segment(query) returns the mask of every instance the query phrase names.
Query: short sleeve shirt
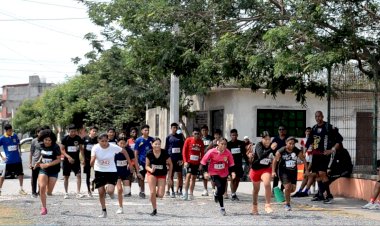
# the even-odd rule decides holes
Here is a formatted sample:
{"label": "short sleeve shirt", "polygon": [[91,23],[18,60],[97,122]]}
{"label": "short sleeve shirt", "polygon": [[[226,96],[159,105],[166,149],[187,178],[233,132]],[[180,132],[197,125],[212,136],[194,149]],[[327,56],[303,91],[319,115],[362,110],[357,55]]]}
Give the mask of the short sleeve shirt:
{"label": "short sleeve shirt", "polygon": [[160,155],[157,159],[153,152],[153,150],[152,150],[147,153],[146,158],[149,159],[151,168],[155,167],[155,171],[152,174],[156,176],[163,176],[167,174],[167,169],[166,162],[169,157],[170,157],[166,151],[162,149]]}
{"label": "short sleeve shirt", "polygon": [[123,150],[122,149],[122,148],[116,145],[110,144],[107,148],[103,149],[99,144],[96,144],[92,149],[91,154],[92,158],[94,155],[96,158],[94,166],[94,170],[96,171],[103,172],[117,172],[117,169],[115,163],[115,155]]}

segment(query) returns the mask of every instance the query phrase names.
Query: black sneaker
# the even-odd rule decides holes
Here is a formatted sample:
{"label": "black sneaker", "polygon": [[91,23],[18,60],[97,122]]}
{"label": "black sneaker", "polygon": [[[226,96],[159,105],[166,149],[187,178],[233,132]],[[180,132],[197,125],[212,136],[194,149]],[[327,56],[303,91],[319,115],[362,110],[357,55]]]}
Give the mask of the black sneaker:
{"label": "black sneaker", "polygon": [[124,197],[131,197],[131,193],[127,193],[129,194],[124,194]]}
{"label": "black sneaker", "polygon": [[325,200],[324,197],[316,196],[312,198],[311,201],[324,201]]}
{"label": "black sneaker", "polygon": [[236,194],[231,196],[231,201],[239,201],[239,199]]}
{"label": "black sneaker", "polygon": [[301,192],[297,192],[291,196],[293,198],[297,197],[301,197],[300,194],[301,196]]}
{"label": "black sneaker", "polygon": [[140,191],[139,196],[140,198],[145,199],[145,193],[141,192]]}
{"label": "black sneaker", "polygon": [[329,204],[333,203],[333,199],[334,199],[332,195],[328,196],[327,196],[325,200],[322,202],[325,204]]}
{"label": "black sneaker", "polygon": [[152,213],[149,215],[153,216],[157,215],[157,209],[154,209]]}
{"label": "black sneaker", "polygon": [[308,197],[309,196],[307,192],[300,192],[300,193],[298,197]]}

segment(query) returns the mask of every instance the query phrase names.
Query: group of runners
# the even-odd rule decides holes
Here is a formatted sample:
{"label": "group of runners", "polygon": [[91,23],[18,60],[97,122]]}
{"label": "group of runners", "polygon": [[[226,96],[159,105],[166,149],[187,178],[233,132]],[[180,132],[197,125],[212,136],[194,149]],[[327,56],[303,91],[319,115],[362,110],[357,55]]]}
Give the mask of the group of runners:
{"label": "group of runners", "polygon": [[[269,213],[273,212],[271,205],[272,192],[271,181],[278,177],[285,194],[285,210],[291,210],[290,200],[292,192],[296,191],[297,173],[297,163],[301,161],[305,164],[304,180],[300,188],[292,197],[307,196],[314,179],[318,182],[319,191],[313,200],[331,203],[333,198],[329,189],[331,181],[330,172],[335,156],[341,154],[344,150],[342,143],[343,139],[336,128],[324,121],[322,112],[316,111],[315,116],[317,124],[305,131],[306,136],[297,147],[297,138],[287,135],[285,126],[279,126],[279,135],[274,138],[266,130],[261,133],[261,139],[256,145],[245,136],[243,141],[238,139],[238,132],[235,128],[230,131],[230,141],[222,137],[222,132],[218,130],[214,131],[213,137],[209,135],[208,127],[194,128],[191,136],[185,139],[177,123],[171,123],[171,132],[165,141],[164,149],[160,139],[149,136],[149,125],[141,126],[141,136],[137,138],[138,128],[131,128],[129,135],[121,132],[117,137],[115,129],[108,129],[107,133],[98,134],[98,127],[90,127],[87,136],[80,138],[75,127],[70,125],[68,133],[58,146],[55,134],[47,127],[38,129],[37,138],[32,141],[30,157],[30,167],[32,171],[32,196],[41,198],[41,215],[47,214],[46,195],[51,195],[60,170],[61,155],[63,155],[62,167],[65,191],[64,198],[69,198],[68,187],[69,177],[72,171],[77,178],[77,199],[84,196],[80,193],[81,181],[81,164],[85,173],[88,196],[92,197],[92,192],[97,188],[102,211],[100,217],[108,217],[105,200],[106,195],[113,199],[115,190],[117,191],[119,206],[117,214],[123,213],[123,197],[131,196],[131,186],[136,177],[140,188],[139,197],[145,199],[145,178],[148,183],[153,210],[150,215],[157,215],[157,198],[162,198],[165,194],[173,198],[178,196],[185,200],[194,200],[195,180],[201,175],[204,188],[202,196],[209,196],[208,184],[210,180],[215,202],[219,203],[221,215],[226,215],[224,199],[229,198],[233,201],[239,201],[237,193],[240,180],[244,174],[243,161],[250,165],[249,176],[253,184],[253,200],[251,213],[256,216],[259,212],[258,197],[261,181],[265,186],[265,199],[264,212]],[[22,166],[18,146],[18,138],[12,131],[12,126],[6,125],[5,135],[0,138],[0,144],[4,149],[6,156],[0,156],[7,161],[7,168],[12,170],[20,177],[20,194],[26,194],[22,187]],[[229,177],[231,196],[227,192]],[[93,181],[91,177],[92,167],[95,172]],[[175,174],[177,179],[176,187],[173,181]],[[0,182],[0,193],[4,178]]]}

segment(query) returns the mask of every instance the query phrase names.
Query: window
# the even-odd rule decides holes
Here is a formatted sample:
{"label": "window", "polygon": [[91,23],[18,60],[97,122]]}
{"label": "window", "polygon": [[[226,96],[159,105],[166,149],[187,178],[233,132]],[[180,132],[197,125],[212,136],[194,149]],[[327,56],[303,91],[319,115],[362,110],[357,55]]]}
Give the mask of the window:
{"label": "window", "polygon": [[300,137],[304,137],[304,131],[306,127],[306,110],[291,110],[269,109],[257,109],[257,136],[260,136],[261,132],[267,130],[273,136],[278,136],[278,128],[281,124],[287,128],[287,135],[292,136]]}
{"label": "window", "polygon": [[156,114],[155,117],[155,136],[158,137],[159,135],[159,114]]}

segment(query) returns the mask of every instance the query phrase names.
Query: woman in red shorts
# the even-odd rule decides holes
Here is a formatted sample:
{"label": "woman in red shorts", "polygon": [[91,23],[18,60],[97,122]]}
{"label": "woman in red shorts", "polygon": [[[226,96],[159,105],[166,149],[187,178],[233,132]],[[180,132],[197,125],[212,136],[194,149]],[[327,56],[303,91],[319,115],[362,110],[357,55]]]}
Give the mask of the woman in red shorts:
{"label": "woman in red shorts", "polygon": [[261,134],[262,139],[255,147],[254,153],[247,153],[251,163],[251,169],[249,175],[251,180],[253,184],[253,201],[252,214],[257,216],[258,212],[258,195],[260,188],[260,184],[262,180],[265,188],[265,197],[266,201],[265,208],[266,213],[272,213],[273,211],[270,204],[271,202],[271,186],[272,168],[271,164],[274,157],[274,151],[276,147],[276,143],[271,144],[271,138],[269,132],[265,131]]}
{"label": "woman in red shorts", "polygon": [[[146,164],[147,178],[150,190],[150,198],[153,208],[153,212],[149,215],[154,216],[157,214],[157,204],[156,199],[157,197],[162,198],[164,195],[166,178],[168,178],[168,183],[170,187],[174,181],[171,180],[171,176],[173,165],[169,155],[165,150],[161,149],[161,140],[158,138],[154,138],[152,145],[152,150],[148,151],[146,157]],[[168,164],[169,170],[167,167]]]}

